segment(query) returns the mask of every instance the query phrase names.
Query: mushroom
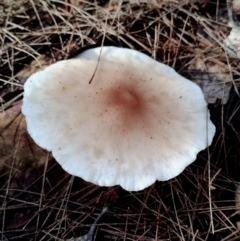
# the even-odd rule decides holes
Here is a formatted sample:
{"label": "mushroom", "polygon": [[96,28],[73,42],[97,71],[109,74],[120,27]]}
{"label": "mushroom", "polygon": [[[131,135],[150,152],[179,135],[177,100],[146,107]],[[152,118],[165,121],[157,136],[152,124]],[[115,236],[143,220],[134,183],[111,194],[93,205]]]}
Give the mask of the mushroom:
{"label": "mushroom", "polygon": [[119,184],[125,189],[131,191],[136,191],[146,188],[157,180],[162,181],[168,180],[176,176],[195,160],[197,153],[211,144],[215,131],[215,127],[210,120],[206,102],[199,86],[176,73],[171,67],[158,62],[146,55],[134,50],[115,47],[101,47],[87,50],[72,59],[60,61],[29,77],[24,86],[24,95],[22,111],[26,118],[28,131],[35,142],[40,146],[50,151],[66,172],[101,186],[111,186]]}

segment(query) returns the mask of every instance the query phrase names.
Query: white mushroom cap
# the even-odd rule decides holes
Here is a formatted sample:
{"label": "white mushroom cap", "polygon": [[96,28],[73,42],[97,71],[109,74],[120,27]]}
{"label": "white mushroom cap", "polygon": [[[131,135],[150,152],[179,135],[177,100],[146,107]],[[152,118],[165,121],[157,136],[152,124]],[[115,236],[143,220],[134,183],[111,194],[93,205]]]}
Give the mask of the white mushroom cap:
{"label": "white mushroom cap", "polygon": [[[58,62],[37,73],[33,74],[27,81],[25,87],[22,111],[26,117],[28,130],[35,142],[40,146],[52,152],[53,155],[66,171],[93,183],[104,186],[121,185],[124,189],[134,191],[143,189],[158,180],[162,181],[170,179],[182,172],[184,168],[195,160],[197,153],[211,144],[216,129],[210,120],[206,102],[200,88],[195,84],[179,75],[171,68],[154,60],[146,55],[134,50],[114,47],[103,47],[98,67],[97,65],[101,48],[87,50],[73,59]],[[96,72],[90,85],[89,83],[96,69]]]}

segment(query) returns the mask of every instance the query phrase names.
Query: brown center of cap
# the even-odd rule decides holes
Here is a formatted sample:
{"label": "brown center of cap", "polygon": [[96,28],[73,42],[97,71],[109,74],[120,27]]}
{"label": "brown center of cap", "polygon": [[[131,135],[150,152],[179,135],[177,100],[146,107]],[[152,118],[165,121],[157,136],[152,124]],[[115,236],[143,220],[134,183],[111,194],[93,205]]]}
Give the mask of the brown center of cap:
{"label": "brown center of cap", "polygon": [[120,106],[124,109],[129,110],[131,109],[133,111],[140,107],[139,104],[140,100],[139,94],[132,90],[131,88],[123,86],[119,86],[118,88],[111,89],[109,92],[109,104],[121,107]]}
{"label": "brown center of cap", "polygon": [[119,121],[127,128],[127,127],[131,127],[134,123],[139,122],[139,120],[143,120],[145,114],[144,114],[147,106],[142,94],[139,90],[137,90],[136,86],[127,85],[123,85],[121,84],[107,90],[106,97],[106,102],[107,109],[109,109],[112,111],[116,112],[118,120]]}

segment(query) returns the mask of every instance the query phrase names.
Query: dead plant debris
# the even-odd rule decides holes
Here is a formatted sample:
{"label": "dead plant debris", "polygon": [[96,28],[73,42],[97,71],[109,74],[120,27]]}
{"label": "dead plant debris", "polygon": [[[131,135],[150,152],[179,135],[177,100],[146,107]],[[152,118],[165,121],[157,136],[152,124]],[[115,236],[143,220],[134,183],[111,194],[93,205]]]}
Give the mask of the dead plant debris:
{"label": "dead plant debris", "polygon": [[[239,239],[239,207],[235,201],[235,188],[240,180],[240,113],[238,92],[240,76],[239,70],[240,62],[238,55],[232,55],[229,49],[238,53],[238,49],[227,46],[225,40],[230,38],[232,27],[228,25],[230,9],[235,25],[239,27],[239,12],[238,1],[210,0],[156,0],[152,1],[144,0],[95,0],[91,1],[81,0],[3,0],[0,4],[0,150],[0,240],[65,240],[84,236],[89,230],[103,208],[109,205],[109,210],[97,225],[93,235],[93,240],[188,240],[211,241]],[[118,187],[110,188],[98,187],[65,173],[50,155],[36,146],[27,134],[25,122],[20,110],[24,82],[30,74],[59,60],[68,58],[89,47],[102,44],[126,47],[138,50],[172,67],[185,76],[194,76],[196,81],[203,89],[209,103],[212,119],[218,131],[212,146],[198,155],[197,160],[178,177],[167,182],[158,182],[143,191],[137,192],[127,192]]]}

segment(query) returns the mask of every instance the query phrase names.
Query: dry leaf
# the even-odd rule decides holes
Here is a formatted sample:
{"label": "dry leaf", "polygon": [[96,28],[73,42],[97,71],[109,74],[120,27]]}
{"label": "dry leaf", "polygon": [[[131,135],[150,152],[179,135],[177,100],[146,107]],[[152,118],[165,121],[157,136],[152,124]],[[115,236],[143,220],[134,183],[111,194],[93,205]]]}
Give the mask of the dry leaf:
{"label": "dry leaf", "polygon": [[189,78],[194,82],[200,86],[204,94],[207,103],[212,104],[217,103],[219,99],[222,104],[226,104],[229,98],[230,91],[232,86],[232,79],[227,67],[225,64],[219,61],[214,62],[209,60],[204,59],[204,57],[199,57],[195,59],[195,63],[189,66],[188,71]]}
{"label": "dry leaf", "polygon": [[236,58],[240,58],[240,27],[234,26],[232,26],[232,29],[229,35],[224,41],[225,45],[227,46],[227,50],[230,56]]}
{"label": "dry leaf", "polygon": [[[42,176],[47,154],[44,150],[37,146],[30,138],[26,130],[26,123],[21,111],[21,103],[19,103],[6,111],[0,112],[0,180],[2,191],[7,193],[7,198],[11,200],[11,198],[18,200],[19,199],[23,200],[27,203],[28,201],[33,202],[38,202],[39,196],[32,192],[28,192],[28,187],[33,186],[34,182]],[[16,228],[21,226],[27,222],[35,215],[36,209],[25,207],[13,212],[10,210],[7,212],[8,218],[5,222],[5,228]],[[40,192],[41,184],[38,189],[34,189],[35,193]],[[0,223],[3,221],[0,216]]]}
{"label": "dry leaf", "polygon": [[240,1],[238,0],[233,0],[232,4],[232,8],[230,12],[231,14],[231,15],[235,16],[236,14],[236,17],[232,19],[229,16],[230,20],[228,24],[232,28],[229,35],[228,36],[224,41],[224,43],[227,47],[227,50],[230,56],[236,58],[240,58],[240,28],[238,19],[237,15],[240,14]]}
{"label": "dry leaf", "polygon": [[237,13],[239,13],[240,11],[240,1],[238,0],[233,0],[232,5],[233,11]]}
{"label": "dry leaf", "polygon": [[[21,103],[19,103],[5,111],[0,113],[0,152],[1,166],[4,166],[8,168],[12,165],[13,160],[15,167],[20,166],[24,163],[31,162],[31,165],[37,165],[45,163],[46,157],[46,151],[44,151],[40,148],[32,141],[27,132],[26,127],[25,117],[21,113]],[[34,163],[35,156],[37,156],[38,163]],[[23,174],[27,176],[27,173]]]}

